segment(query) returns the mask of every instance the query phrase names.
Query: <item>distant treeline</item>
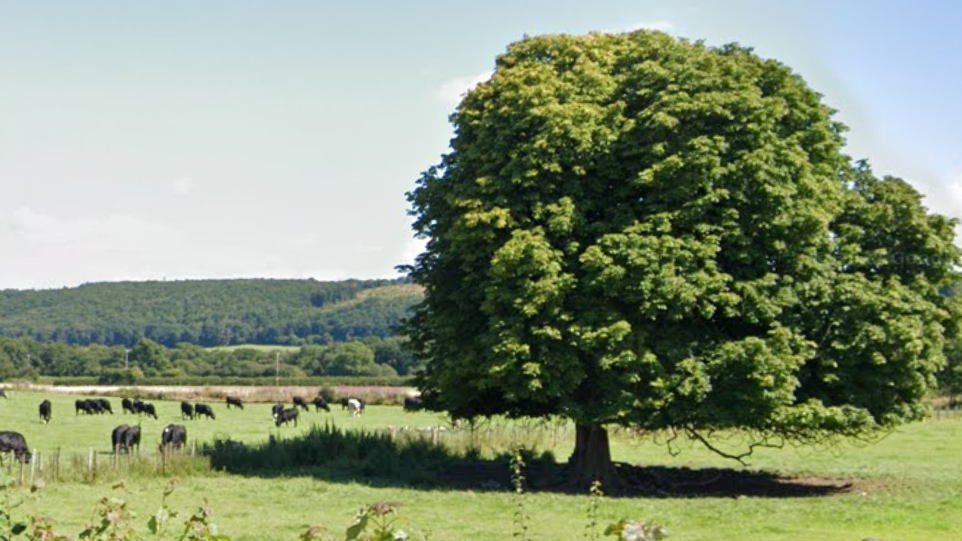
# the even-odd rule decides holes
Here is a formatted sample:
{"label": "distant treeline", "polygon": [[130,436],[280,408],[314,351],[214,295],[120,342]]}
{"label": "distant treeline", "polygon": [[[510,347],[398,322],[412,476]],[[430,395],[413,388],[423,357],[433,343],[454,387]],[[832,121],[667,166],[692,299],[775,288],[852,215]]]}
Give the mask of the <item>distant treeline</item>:
{"label": "distant treeline", "polygon": [[148,380],[173,382],[199,378],[220,378],[220,385],[229,380],[269,381],[280,376],[286,382],[328,376],[364,376],[378,378],[395,378],[408,375],[420,368],[413,360],[401,337],[385,337],[370,336],[358,340],[321,345],[310,344],[295,348],[270,349],[249,347],[210,349],[182,342],[171,349],[144,337],[131,348],[96,344],[81,346],[55,342],[39,342],[29,337],[0,337],[0,382],[18,379],[36,380],[42,376],[75,378],[85,377],[104,384],[144,383]]}
{"label": "distant treeline", "polygon": [[306,280],[240,279],[236,280],[212,280],[97,283],[56,290],[0,290],[0,337],[29,337],[39,342],[59,342],[71,345],[96,345],[132,347],[145,337],[170,349],[182,343],[206,347],[245,344],[292,345],[328,344],[372,337],[386,338],[397,335],[395,327],[422,295],[420,288],[404,280],[349,280],[333,282]]}

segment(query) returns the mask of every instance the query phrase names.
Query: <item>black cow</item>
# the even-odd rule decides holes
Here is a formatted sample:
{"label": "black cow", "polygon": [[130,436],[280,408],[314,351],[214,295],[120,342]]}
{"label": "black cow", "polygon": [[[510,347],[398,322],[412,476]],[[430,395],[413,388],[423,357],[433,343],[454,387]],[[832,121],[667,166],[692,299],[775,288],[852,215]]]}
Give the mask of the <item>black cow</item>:
{"label": "black cow", "polygon": [[7,399],[8,397],[6,392],[4,389],[0,389],[0,397]]}
{"label": "black cow", "polygon": [[98,400],[90,399],[85,400],[88,410],[88,414],[102,414],[103,410],[101,405]]}
{"label": "black cow", "polygon": [[342,409],[342,411],[346,409],[348,409],[349,403],[350,398],[344,397],[346,398],[341,398],[339,402],[340,402]]}
{"label": "black cow", "polygon": [[315,397],[312,403],[315,405],[315,411],[319,411],[323,409],[328,412],[330,412],[330,408],[326,400],[322,397],[318,396],[319,397]]}
{"label": "black cow", "polygon": [[135,447],[139,448],[141,437],[141,430],[139,426],[130,426],[127,430],[122,433],[123,446],[129,452]]}
{"label": "black cow", "polygon": [[133,406],[133,402],[128,398],[123,398],[121,403],[123,412],[126,413],[128,412],[132,414],[136,412]]}
{"label": "black cow", "polygon": [[45,399],[40,403],[39,408],[39,413],[41,421],[45,424],[49,422],[51,418],[52,408],[50,401]]}
{"label": "black cow", "polygon": [[419,397],[405,397],[403,405],[403,409],[406,411],[418,411],[424,409],[423,400]]}
{"label": "black cow", "polygon": [[127,450],[125,438],[124,438],[126,431],[131,428],[129,425],[123,424],[114,428],[111,434],[111,442],[114,454]]}
{"label": "black cow", "polygon": [[231,406],[235,406],[243,410],[243,404],[241,399],[237,397],[227,396],[226,399],[227,408],[230,409]]}
{"label": "black cow", "polygon": [[187,442],[187,433],[186,428],[182,425],[170,424],[162,431],[160,449],[161,451],[170,450],[177,450]]}
{"label": "black cow", "polygon": [[293,396],[293,403],[295,408],[300,407],[304,409],[305,411],[309,411],[309,407],[306,401],[302,397],[298,396]]}
{"label": "black cow", "polygon": [[206,404],[202,403],[196,403],[195,406],[195,413],[198,418],[203,415],[211,419],[216,419],[216,417],[210,406]]}
{"label": "black cow", "polygon": [[282,402],[276,402],[272,407],[272,417],[277,418],[284,409],[284,403]]}
{"label": "black cow", "polygon": [[12,451],[16,459],[22,463],[26,463],[30,462],[32,456],[29,450],[23,435],[17,432],[7,431],[2,431],[0,434],[0,458],[4,454]]}
{"label": "black cow", "polygon": [[114,414],[111,404],[108,399],[104,398],[95,399],[95,401],[98,405],[100,409],[100,413],[108,412],[112,415]]}
{"label": "black cow", "polygon": [[278,428],[283,424],[285,424],[290,421],[293,421],[295,426],[297,426],[298,410],[296,407],[293,407],[288,409],[284,409],[279,413],[275,417],[275,424]]}
{"label": "black cow", "polygon": [[141,410],[144,414],[155,419],[158,419],[154,405],[149,403],[142,403]]}
{"label": "black cow", "polygon": [[76,399],[75,402],[75,415],[79,415],[82,412],[89,415],[91,413],[89,404],[87,400],[83,399]]}
{"label": "black cow", "polygon": [[195,419],[195,412],[194,408],[190,403],[186,401],[182,401],[180,407],[182,415],[182,419]]}

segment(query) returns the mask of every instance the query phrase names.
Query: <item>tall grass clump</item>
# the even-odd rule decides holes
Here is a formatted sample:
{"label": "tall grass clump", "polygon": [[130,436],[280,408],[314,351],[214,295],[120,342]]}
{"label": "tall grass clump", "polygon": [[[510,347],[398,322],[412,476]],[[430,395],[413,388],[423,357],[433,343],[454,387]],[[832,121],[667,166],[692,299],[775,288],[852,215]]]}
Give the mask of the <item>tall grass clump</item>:
{"label": "tall grass clump", "polygon": [[434,445],[431,441],[418,438],[395,439],[384,431],[344,430],[327,422],[323,427],[315,425],[305,434],[292,438],[279,440],[273,439],[268,442],[248,447],[229,440],[218,440],[204,449],[214,469],[242,473],[256,471],[261,472],[300,471],[322,468],[329,472],[366,477],[381,477],[418,483],[433,481],[438,471],[458,458],[442,446]]}

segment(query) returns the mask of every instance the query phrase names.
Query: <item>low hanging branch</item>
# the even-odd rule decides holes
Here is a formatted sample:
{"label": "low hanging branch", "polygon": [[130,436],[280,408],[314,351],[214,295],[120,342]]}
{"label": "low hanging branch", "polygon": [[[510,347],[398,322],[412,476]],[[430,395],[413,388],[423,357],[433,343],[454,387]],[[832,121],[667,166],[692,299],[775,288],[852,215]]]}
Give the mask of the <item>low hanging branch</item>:
{"label": "low hanging branch", "polygon": [[703,435],[691,425],[684,428],[686,434],[691,438],[698,441],[708,449],[722,457],[735,460],[744,466],[748,465],[745,459],[753,455],[756,448],[767,448],[780,449],[784,447],[785,443],[784,438],[776,437],[774,442],[767,436],[759,440],[753,441],[748,444],[748,448],[744,453],[733,454],[725,451],[712,444],[708,439],[713,437],[714,431],[710,431],[707,437]]}

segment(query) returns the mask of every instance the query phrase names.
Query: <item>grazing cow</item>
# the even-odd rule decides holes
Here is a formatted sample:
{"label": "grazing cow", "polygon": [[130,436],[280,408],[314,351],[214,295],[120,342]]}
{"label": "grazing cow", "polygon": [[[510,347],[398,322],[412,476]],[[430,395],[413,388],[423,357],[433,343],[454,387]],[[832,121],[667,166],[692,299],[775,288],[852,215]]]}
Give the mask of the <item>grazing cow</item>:
{"label": "grazing cow", "polygon": [[129,425],[123,424],[114,428],[111,434],[111,441],[114,454],[123,451],[127,451],[126,442],[124,438],[125,432],[131,428]]}
{"label": "grazing cow", "polygon": [[126,413],[128,412],[132,414],[136,412],[133,406],[133,402],[128,398],[123,398],[121,403],[123,412]]}
{"label": "grazing cow", "polygon": [[405,397],[403,405],[403,409],[406,411],[419,411],[425,408],[424,407],[423,400],[419,397]]}
{"label": "grazing cow", "polygon": [[16,460],[22,463],[26,463],[30,462],[32,456],[29,450],[23,435],[17,432],[7,431],[2,431],[0,434],[0,459],[3,454],[13,451]]}
{"label": "grazing cow", "polygon": [[279,413],[275,417],[275,425],[278,427],[290,421],[293,421],[295,426],[297,426],[298,411],[297,407],[293,407],[288,409],[284,409]]}
{"label": "grazing cow", "polygon": [[162,431],[160,449],[161,451],[170,450],[178,450],[187,442],[187,433],[186,428],[182,425],[170,424]]}
{"label": "grazing cow", "polygon": [[0,389],[0,397],[7,399],[8,397],[6,392],[4,389]]}
{"label": "grazing cow", "polygon": [[197,403],[194,408],[196,417],[198,418],[203,415],[211,419],[216,419],[216,417],[210,406],[206,404],[201,403]]}
{"label": "grazing cow", "polygon": [[364,405],[363,401],[359,399],[354,398],[350,398],[348,401],[348,408],[350,412],[353,417],[358,417],[363,413]]}
{"label": "grazing cow", "polygon": [[103,410],[101,404],[96,400],[92,399],[88,399],[86,402],[88,410],[88,414],[102,414]]}
{"label": "grazing cow", "polygon": [[133,412],[139,414],[143,413],[146,403],[138,398],[133,400],[132,407]]}
{"label": "grazing cow", "polygon": [[141,410],[143,413],[150,417],[153,417],[155,420],[158,419],[154,405],[149,403],[142,403]]}
{"label": "grazing cow", "polygon": [[76,399],[75,402],[75,415],[79,415],[82,412],[89,415],[91,413],[89,405],[87,400],[83,399]]}
{"label": "grazing cow", "polygon": [[272,407],[272,417],[276,419],[284,409],[284,403],[282,402],[276,402]]}
{"label": "grazing cow", "polygon": [[141,437],[141,430],[139,426],[130,426],[121,435],[123,446],[129,453],[135,447],[139,448]]}
{"label": "grazing cow", "polygon": [[99,407],[101,413],[106,412],[112,415],[114,414],[111,404],[108,399],[104,398],[95,399],[95,400]]}
{"label": "grazing cow", "polygon": [[52,406],[50,401],[45,399],[40,403],[39,408],[39,412],[40,418],[42,423],[47,424],[51,420]]}
{"label": "grazing cow", "polygon": [[313,403],[315,406],[315,411],[319,411],[323,409],[328,412],[330,412],[330,408],[326,400],[322,397],[319,396],[314,398]]}
{"label": "grazing cow", "polygon": [[190,403],[186,401],[182,401],[180,407],[182,415],[182,419],[195,419],[195,412],[194,408]]}
{"label": "grazing cow", "polygon": [[309,411],[309,407],[307,403],[302,396],[293,396],[293,403],[295,408],[300,407],[304,409],[305,411]]}
{"label": "grazing cow", "polygon": [[226,399],[227,408],[230,409],[233,405],[243,410],[243,404],[241,399],[237,397],[227,396]]}
{"label": "grazing cow", "polygon": [[342,409],[342,411],[348,409],[348,404],[350,399],[345,397],[346,398],[341,398],[339,402],[340,402]]}

